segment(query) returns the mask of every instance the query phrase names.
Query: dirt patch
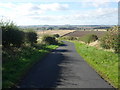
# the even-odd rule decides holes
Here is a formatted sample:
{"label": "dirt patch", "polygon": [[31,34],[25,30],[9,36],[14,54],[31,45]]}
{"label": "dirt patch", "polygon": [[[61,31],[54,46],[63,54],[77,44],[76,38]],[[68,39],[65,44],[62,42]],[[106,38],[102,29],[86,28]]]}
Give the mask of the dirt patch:
{"label": "dirt patch", "polygon": [[101,47],[100,46],[100,41],[96,40],[95,42],[91,42],[89,45],[89,46],[93,46],[97,48]]}

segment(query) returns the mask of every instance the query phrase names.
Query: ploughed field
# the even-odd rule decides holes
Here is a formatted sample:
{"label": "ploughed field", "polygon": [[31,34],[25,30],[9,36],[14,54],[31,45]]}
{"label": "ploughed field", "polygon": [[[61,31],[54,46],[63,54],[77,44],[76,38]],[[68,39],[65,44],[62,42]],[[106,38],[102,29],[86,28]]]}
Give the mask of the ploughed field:
{"label": "ploughed field", "polygon": [[45,34],[53,35],[54,34],[60,34],[58,35],[62,36],[68,33],[76,31],[74,30],[40,30],[36,32],[39,34],[37,35],[41,36]]}
{"label": "ploughed field", "polygon": [[75,32],[71,32],[64,35],[65,36],[69,36],[80,37],[84,36],[88,34],[94,34],[98,36],[99,37],[105,36],[104,35],[108,32],[106,31],[73,31]]}

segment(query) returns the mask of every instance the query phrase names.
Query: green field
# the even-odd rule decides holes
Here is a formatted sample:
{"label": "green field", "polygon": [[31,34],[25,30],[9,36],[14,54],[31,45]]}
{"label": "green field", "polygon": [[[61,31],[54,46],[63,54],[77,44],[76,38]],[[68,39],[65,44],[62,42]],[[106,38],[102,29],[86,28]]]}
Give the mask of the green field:
{"label": "green field", "polygon": [[97,71],[95,72],[97,72],[107,81],[112,85],[117,88],[118,86],[118,54],[116,54],[112,52],[104,51],[100,49],[98,49],[94,47],[88,46],[84,44],[82,44],[77,41],[71,41],[75,44],[77,52],[85,59],[83,60],[86,60],[89,65]]}
{"label": "green field", "polygon": [[54,49],[58,47],[58,45],[40,45],[42,46],[37,46],[37,48],[29,47],[20,48],[20,50],[17,50],[16,55],[12,53],[15,53],[13,52],[9,52],[11,51],[4,52],[4,58],[5,56],[4,60],[7,60],[3,62],[3,68],[2,68],[3,73],[2,77],[3,75],[3,80],[2,85],[3,83],[3,88],[17,87],[16,86],[16,85],[20,80],[27,72],[36,62],[40,60],[49,52]]}

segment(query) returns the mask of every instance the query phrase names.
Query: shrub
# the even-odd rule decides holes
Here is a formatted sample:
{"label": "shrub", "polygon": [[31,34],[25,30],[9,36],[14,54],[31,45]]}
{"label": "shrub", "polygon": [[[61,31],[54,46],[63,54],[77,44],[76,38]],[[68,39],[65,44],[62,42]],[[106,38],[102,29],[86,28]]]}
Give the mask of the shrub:
{"label": "shrub", "polygon": [[94,42],[94,41],[98,40],[98,39],[97,35],[92,34],[88,34],[88,35],[82,37],[81,40],[86,43]]}
{"label": "shrub", "polygon": [[77,40],[77,38],[72,36],[65,36],[63,37],[62,38],[62,39],[69,40]]}
{"label": "shrub", "polygon": [[53,37],[57,38],[61,36],[59,34],[55,34],[54,33]]}
{"label": "shrub", "polygon": [[23,42],[24,40],[24,33],[25,32],[21,31],[20,30],[13,22],[10,22],[6,23],[4,25],[4,23],[0,25],[0,26],[2,30],[2,45],[7,48],[12,47],[10,46],[19,47],[25,42]]}
{"label": "shrub", "polygon": [[49,44],[58,44],[58,42],[55,38],[55,37],[48,35],[44,35],[42,38],[42,43]]}
{"label": "shrub", "polygon": [[76,40],[76,37],[70,36],[66,38],[69,40]]}
{"label": "shrub", "polygon": [[29,43],[33,46],[34,43],[37,43],[37,33],[32,31],[28,31],[30,32],[26,32],[26,35],[28,42],[31,42]]}
{"label": "shrub", "polygon": [[105,36],[100,39],[101,43],[100,42],[101,47],[105,48],[106,49],[110,49],[111,47],[109,39],[108,41],[109,35],[107,33],[106,36]]}
{"label": "shrub", "polygon": [[119,37],[118,32],[119,34],[118,29],[118,27],[116,26],[113,27],[109,29],[111,30],[108,30],[108,34],[107,34],[103,37],[100,39],[101,43],[101,47],[105,48],[106,49],[110,49],[111,48],[115,50],[117,53],[119,49],[120,44],[119,46]]}

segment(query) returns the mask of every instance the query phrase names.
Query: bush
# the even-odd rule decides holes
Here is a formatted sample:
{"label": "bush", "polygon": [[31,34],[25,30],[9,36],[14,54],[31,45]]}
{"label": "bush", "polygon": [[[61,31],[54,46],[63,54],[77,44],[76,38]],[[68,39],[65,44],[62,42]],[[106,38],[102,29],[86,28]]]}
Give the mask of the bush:
{"label": "bush", "polygon": [[110,38],[109,37],[109,35],[107,35],[105,36],[100,39],[101,43],[100,42],[101,47],[105,48],[106,49],[110,49],[111,48],[110,41],[106,39]]}
{"label": "bush", "polygon": [[55,38],[55,37],[47,35],[44,35],[42,38],[42,43],[49,44],[54,44],[52,45],[58,44],[58,42]]}
{"label": "bush", "polygon": [[33,47],[34,42],[35,43],[37,43],[37,33],[32,31],[28,32],[26,32],[26,36],[29,43],[30,42]]}
{"label": "bush", "polygon": [[6,23],[4,25],[4,23],[0,25],[0,26],[2,30],[2,45],[7,48],[12,47],[10,46],[16,47],[20,47],[24,42],[23,43],[24,39],[24,33],[25,32],[21,31],[20,30],[13,22],[10,22]]}
{"label": "bush", "polygon": [[78,38],[71,36],[67,37],[68,40],[76,40]]}
{"label": "bush", "polygon": [[82,41],[86,43],[94,42],[94,41],[98,40],[98,39],[97,35],[91,34],[89,34],[81,38]]}
{"label": "bush", "polygon": [[119,49],[120,44],[119,46],[119,41],[118,28],[117,26],[114,27],[110,28],[110,30],[108,30],[108,34],[107,34],[103,37],[100,39],[101,43],[101,47],[105,48],[106,49],[111,49],[111,48],[115,50],[117,53]]}
{"label": "bush", "polygon": [[59,34],[55,34],[54,33],[53,37],[57,38],[61,36]]}
{"label": "bush", "polygon": [[69,40],[77,40],[77,38],[72,36],[65,36],[63,37],[62,38],[62,39]]}

